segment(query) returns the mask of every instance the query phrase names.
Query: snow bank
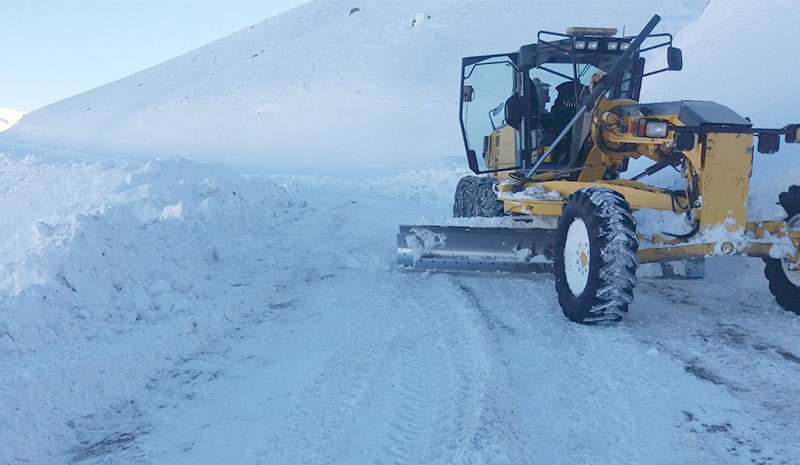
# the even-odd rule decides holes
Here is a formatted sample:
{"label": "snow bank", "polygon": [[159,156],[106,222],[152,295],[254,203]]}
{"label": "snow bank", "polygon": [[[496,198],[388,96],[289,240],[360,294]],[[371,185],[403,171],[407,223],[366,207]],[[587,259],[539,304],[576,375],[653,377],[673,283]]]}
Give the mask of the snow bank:
{"label": "snow bank", "polygon": [[212,281],[217,264],[234,261],[247,253],[247,243],[264,240],[280,221],[279,215],[288,205],[287,193],[269,181],[243,178],[228,167],[177,160],[158,160],[143,164],[93,160],[45,151],[44,155],[30,155],[26,147],[2,145],[0,149],[0,180],[4,230],[11,233],[0,249],[0,354],[5,351],[26,351],[57,342],[61,344],[80,338],[126,331],[133,327],[164,316],[188,310],[203,297],[204,284]]}
{"label": "snow bank", "polygon": [[616,3],[560,1],[430,0],[386,1],[317,0],[129,77],[32,112],[3,137],[28,142],[141,160],[175,156],[202,161],[218,161],[249,172],[262,171],[272,174],[381,175],[408,171],[463,152],[458,116],[458,84],[461,56],[513,51],[536,40],[537,29],[560,31],[575,25],[611,26],[635,32],[656,12],[665,17],[658,30],[675,32],[700,14],[706,0],[650,0]]}

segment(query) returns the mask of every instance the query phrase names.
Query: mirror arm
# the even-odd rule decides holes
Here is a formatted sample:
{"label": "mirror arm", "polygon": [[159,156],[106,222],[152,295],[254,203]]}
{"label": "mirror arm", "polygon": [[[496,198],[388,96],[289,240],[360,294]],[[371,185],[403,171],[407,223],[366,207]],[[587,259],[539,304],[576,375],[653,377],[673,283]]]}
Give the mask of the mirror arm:
{"label": "mirror arm", "polygon": [[662,73],[663,72],[668,71],[671,69],[669,67],[665,67],[665,68],[647,73],[642,74],[642,78],[653,75]]}

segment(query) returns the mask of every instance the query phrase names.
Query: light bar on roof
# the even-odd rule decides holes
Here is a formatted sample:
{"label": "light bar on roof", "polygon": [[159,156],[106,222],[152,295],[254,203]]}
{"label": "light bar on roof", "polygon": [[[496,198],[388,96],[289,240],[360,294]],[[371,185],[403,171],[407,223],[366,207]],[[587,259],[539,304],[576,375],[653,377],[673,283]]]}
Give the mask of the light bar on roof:
{"label": "light bar on roof", "polygon": [[617,34],[617,28],[608,28],[586,27],[568,27],[565,33],[569,36],[589,36],[612,37]]}

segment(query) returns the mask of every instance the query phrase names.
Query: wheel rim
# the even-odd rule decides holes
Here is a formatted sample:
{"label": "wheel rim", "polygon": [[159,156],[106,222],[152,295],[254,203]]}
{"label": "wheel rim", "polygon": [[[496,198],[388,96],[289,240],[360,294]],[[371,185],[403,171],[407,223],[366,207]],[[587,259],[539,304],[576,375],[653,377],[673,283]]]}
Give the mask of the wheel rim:
{"label": "wheel rim", "polygon": [[[792,268],[796,265],[785,258],[781,260],[784,273],[788,280],[795,286],[800,287],[800,269],[792,270]],[[788,221],[789,230],[794,231],[800,231],[800,213]]]}
{"label": "wheel rim", "polygon": [[569,227],[564,248],[564,265],[567,284],[570,290],[575,297],[582,295],[586,288],[588,282],[591,257],[590,243],[588,230],[584,221],[576,217]]}

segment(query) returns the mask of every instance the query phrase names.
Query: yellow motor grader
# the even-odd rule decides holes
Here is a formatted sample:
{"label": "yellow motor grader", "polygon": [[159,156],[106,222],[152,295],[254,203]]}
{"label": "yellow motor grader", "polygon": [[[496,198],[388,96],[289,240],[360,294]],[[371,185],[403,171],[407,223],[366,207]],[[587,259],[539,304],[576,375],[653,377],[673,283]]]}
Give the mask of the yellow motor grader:
{"label": "yellow motor grader", "polygon": [[[656,73],[682,70],[682,50],[672,46],[672,35],[652,33],[660,18],[655,15],[638,36],[619,37],[613,28],[570,28],[563,34],[540,30],[536,42],[512,53],[470,57],[462,59],[461,126],[470,169],[477,175],[462,178],[456,189],[454,211],[456,225],[402,225],[397,238],[399,265],[414,270],[526,271],[552,267],[560,305],[568,319],[587,324],[619,322],[632,302],[638,264],[735,255],[764,258],[771,292],[781,306],[800,315],[800,186],[792,186],[778,199],[788,215],[784,221],[747,222],[747,207],[754,152],[776,153],[782,137],[787,143],[800,143],[800,124],[791,124],[779,129],[754,128],[750,121],[722,104],[706,101],[638,102],[643,78]],[[649,211],[683,221],[683,231],[646,232],[637,229],[634,212]],[[680,171],[683,188],[665,190],[639,181],[667,167]],[[645,59],[660,50],[666,49],[666,67],[645,73]],[[637,175],[623,179],[631,159],[648,158],[653,164]]]}

